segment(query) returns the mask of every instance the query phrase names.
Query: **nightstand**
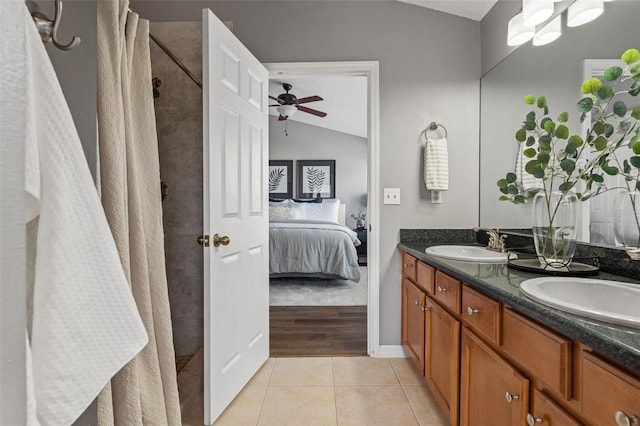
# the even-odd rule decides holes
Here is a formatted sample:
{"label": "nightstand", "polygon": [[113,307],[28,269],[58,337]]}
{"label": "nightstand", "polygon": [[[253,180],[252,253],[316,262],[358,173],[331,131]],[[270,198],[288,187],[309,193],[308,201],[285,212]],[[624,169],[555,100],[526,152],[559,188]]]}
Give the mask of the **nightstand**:
{"label": "nightstand", "polygon": [[366,228],[361,229],[353,229],[357,233],[357,237],[361,243],[356,249],[358,256],[358,261],[359,265],[367,265],[367,235],[368,233]]}

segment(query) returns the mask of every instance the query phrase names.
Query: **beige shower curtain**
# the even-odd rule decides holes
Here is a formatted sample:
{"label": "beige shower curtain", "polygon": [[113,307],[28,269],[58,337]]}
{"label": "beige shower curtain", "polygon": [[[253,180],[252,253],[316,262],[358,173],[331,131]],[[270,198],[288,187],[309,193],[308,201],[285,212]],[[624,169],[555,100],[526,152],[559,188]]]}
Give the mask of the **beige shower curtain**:
{"label": "beige shower curtain", "polygon": [[158,149],[152,93],[149,42],[149,22],[128,11],[128,0],[98,0],[98,119],[101,193],[104,208],[141,317],[149,337],[148,345],[110,381],[98,398],[98,424],[103,425],[181,425],[171,320],[165,266]]}

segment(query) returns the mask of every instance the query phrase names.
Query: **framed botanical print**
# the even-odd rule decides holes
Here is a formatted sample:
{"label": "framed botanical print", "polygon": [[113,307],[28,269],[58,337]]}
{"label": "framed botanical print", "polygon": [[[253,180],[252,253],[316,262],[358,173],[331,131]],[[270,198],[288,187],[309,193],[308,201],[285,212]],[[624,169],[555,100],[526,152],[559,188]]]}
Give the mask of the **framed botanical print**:
{"label": "framed botanical print", "polygon": [[293,197],[293,160],[269,160],[269,174],[268,178],[269,198],[277,198],[288,199]]}
{"label": "framed botanical print", "polygon": [[297,196],[300,198],[335,198],[335,160],[297,160]]}

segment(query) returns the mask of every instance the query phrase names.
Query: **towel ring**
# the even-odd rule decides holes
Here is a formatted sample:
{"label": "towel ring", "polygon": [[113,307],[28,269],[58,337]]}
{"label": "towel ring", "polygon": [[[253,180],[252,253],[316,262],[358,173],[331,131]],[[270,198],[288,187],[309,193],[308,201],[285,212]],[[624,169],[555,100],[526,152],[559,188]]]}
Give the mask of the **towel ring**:
{"label": "towel ring", "polygon": [[431,131],[435,131],[439,128],[443,129],[445,138],[448,136],[446,128],[441,124],[436,122],[431,122],[429,125],[423,132],[425,138],[425,142],[427,139],[427,132]]}

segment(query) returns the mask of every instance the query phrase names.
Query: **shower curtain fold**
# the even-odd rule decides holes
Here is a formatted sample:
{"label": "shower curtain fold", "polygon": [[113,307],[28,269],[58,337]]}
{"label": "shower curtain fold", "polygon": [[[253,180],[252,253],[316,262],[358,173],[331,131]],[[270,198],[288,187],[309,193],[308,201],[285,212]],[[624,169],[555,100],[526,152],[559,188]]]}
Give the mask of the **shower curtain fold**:
{"label": "shower curtain fold", "polygon": [[149,336],[149,344],[110,381],[98,398],[98,424],[103,425],[181,425],[175,365],[175,359],[165,265],[158,148],[151,85],[151,68],[149,46],[149,22],[128,11],[129,3],[123,0],[98,0],[98,116],[101,194],[104,208],[141,317]]}

